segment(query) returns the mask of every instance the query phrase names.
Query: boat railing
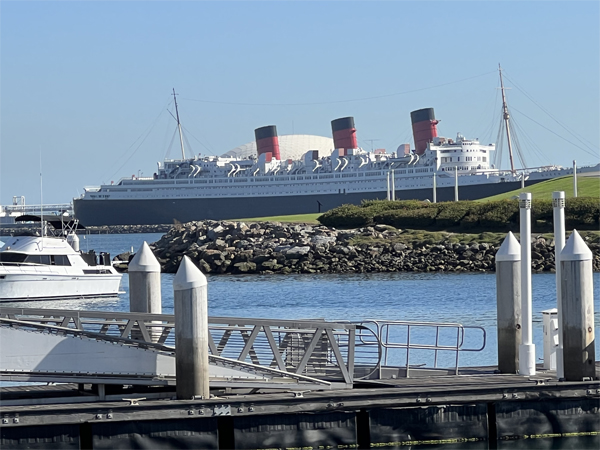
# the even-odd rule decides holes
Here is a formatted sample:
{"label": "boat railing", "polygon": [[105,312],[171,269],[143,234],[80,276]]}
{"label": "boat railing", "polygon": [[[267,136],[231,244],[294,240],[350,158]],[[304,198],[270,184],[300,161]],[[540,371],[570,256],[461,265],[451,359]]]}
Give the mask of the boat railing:
{"label": "boat railing", "polygon": [[[457,376],[459,372],[459,357],[462,352],[478,352],[484,350],[486,343],[486,332],[484,328],[479,326],[466,326],[459,323],[424,322],[384,320],[376,320],[372,319],[358,323],[357,334],[358,341],[363,345],[377,345],[381,350],[382,355],[379,367],[379,378],[383,377],[383,370],[390,364],[396,367],[405,367],[405,377],[410,377],[411,368],[440,368],[440,358]],[[467,345],[466,331],[479,332],[480,341],[474,346],[476,338],[469,336]],[[364,330],[369,330],[363,337]]]}

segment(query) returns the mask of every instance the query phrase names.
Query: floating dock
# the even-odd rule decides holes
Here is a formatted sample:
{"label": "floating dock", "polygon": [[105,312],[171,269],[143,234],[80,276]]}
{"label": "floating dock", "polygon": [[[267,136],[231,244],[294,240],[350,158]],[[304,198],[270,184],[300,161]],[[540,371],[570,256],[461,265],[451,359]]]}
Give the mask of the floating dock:
{"label": "floating dock", "polygon": [[501,448],[515,440],[520,440],[518,447],[537,448],[553,446],[546,441],[561,438],[570,440],[570,448],[598,448],[600,433],[600,382],[596,380],[584,382],[556,382],[555,373],[540,369],[537,375],[530,377],[496,374],[492,368],[460,369],[460,375],[422,376],[357,382],[353,389],[318,391],[289,390],[269,393],[236,392],[232,389],[222,389],[209,399],[175,400],[175,389],[121,387],[104,393],[105,400],[101,401],[96,387],[86,384],[61,384],[37,387],[3,388],[1,393],[2,411],[2,448],[84,449],[177,448],[238,449],[304,449],[398,447],[422,444],[460,444],[459,448]]}
{"label": "floating dock", "polygon": [[[532,448],[549,445],[546,440],[569,439],[573,448],[597,448],[600,441],[600,382],[595,378],[579,381],[558,381],[555,371],[538,366],[535,376],[498,373],[497,367],[459,368],[460,352],[469,350],[462,345],[467,328],[459,324],[400,322],[333,323],[320,320],[277,320],[209,317],[210,340],[210,398],[177,399],[173,339],[175,324],[174,315],[14,308],[0,308],[3,339],[13,343],[2,350],[0,379],[7,381],[37,381],[49,384],[0,388],[2,410],[1,445],[3,449],[128,449],[132,448],[299,449],[398,447],[422,444],[456,444],[461,448],[502,448],[516,439]],[[415,338],[429,329],[436,337],[434,346],[420,345]],[[456,364],[449,368],[439,368],[437,355],[450,352]],[[425,368],[418,364],[417,351],[426,351],[437,361]],[[395,366],[396,360],[391,352],[399,352],[407,359]],[[443,340],[444,332],[456,337],[454,343]]]}

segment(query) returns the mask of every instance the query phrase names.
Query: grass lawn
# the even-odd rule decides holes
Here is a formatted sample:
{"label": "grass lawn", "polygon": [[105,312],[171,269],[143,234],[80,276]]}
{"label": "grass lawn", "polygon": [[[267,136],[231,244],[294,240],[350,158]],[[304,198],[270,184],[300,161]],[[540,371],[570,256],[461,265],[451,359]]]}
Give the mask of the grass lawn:
{"label": "grass lawn", "polygon": [[[567,176],[538,183],[534,185],[521,189],[485,198],[477,201],[499,200],[508,199],[517,196],[522,192],[531,192],[534,199],[552,199],[552,192],[557,191],[564,191],[567,198],[573,197],[573,176]],[[600,199],[600,177],[583,176],[579,175],[577,180],[578,182],[578,197],[594,197]]]}
{"label": "grass lawn", "polygon": [[312,214],[304,214],[281,216],[261,217],[257,218],[237,219],[234,221],[247,222],[272,222],[295,223],[319,224],[317,219],[322,213],[314,213]]}

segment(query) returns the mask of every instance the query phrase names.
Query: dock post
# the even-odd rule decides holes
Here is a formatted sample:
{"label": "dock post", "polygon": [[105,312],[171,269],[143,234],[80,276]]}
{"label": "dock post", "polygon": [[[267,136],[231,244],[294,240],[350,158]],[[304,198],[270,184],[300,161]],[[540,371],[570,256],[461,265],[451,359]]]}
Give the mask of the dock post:
{"label": "dock post", "polygon": [[496,254],[497,317],[498,351],[498,369],[500,373],[517,373],[519,369],[519,346],[521,342],[521,257],[520,246],[513,234],[509,232]]}
{"label": "dock post", "polygon": [[207,281],[205,276],[193,263],[188,257],[184,256],[173,282],[174,296],[175,330],[176,362],[176,391],[178,399],[189,399],[195,397],[210,398],[209,381],[208,309],[207,292]]}
{"label": "dock post", "polygon": [[567,242],[561,254],[561,295],[563,319],[563,346],[564,380],[569,381],[581,381],[588,377],[592,379],[596,377],[595,360],[595,346],[594,321],[592,252],[575,229]]}
{"label": "dock post", "polygon": [[560,256],[565,244],[565,217],[564,213],[565,203],[565,191],[556,191],[552,193],[553,209],[554,234],[555,248],[555,259],[556,281],[558,332],[558,346],[556,349],[556,362],[557,380],[564,378],[563,348],[562,323],[561,278],[561,271]]}
{"label": "dock post", "polygon": [[[130,309],[130,312],[136,312],[156,314],[162,314],[161,283],[161,268],[160,264],[145,240],[140,248],[128,265]],[[161,327],[151,328],[151,337],[153,342],[157,342],[162,331]]]}
{"label": "dock post", "polygon": [[521,193],[519,197],[520,217],[521,259],[521,285],[522,307],[522,342],[519,348],[519,373],[526,376],[535,375],[536,371],[535,358],[535,347],[532,336],[532,291],[531,268],[531,205],[532,193]]}

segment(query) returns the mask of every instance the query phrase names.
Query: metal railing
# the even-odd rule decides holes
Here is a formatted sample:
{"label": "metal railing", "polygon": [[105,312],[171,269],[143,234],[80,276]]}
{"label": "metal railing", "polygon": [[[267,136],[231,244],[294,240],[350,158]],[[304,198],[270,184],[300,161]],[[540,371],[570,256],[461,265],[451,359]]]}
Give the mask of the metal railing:
{"label": "metal railing", "polygon": [[[10,319],[5,317],[0,317],[0,325],[27,331],[37,331],[47,334],[77,336],[95,340],[106,341],[116,344],[138,347],[173,356],[175,355],[175,349],[161,344],[122,337],[110,336],[74,328],[63,327],[27,321]],[[234,360],[211,354],[209,358],[210,364],[236,370],[241,374],[241,379],[248,380],[246,374],[261,375],[266,378],[275,377],[274,383],[270,387],[281,387],[281,383],[292,380],[304,386],[308,384],[322,388],[330,388],[332,383],[319,379],[301,374],[253,364],[238,360]],[[50,371],[44,372],[35,371],[31,372],[23,371],[21,366],[16,372],[13,368],[2,367],[0,369],[0,375],[39,375],[46,377],[57,372]],[[148,373],[136,373],[132,375],[139,381],[142,378],[148,377]],[[98,376],[106,376],[105,372],[101,374],[92,373],[83,369],[85,375],[91,377]],[[61,376],[69,375],[64,366],[61,366],[61,370],[57,373]],[[154,381],[156,375],[162,380],[168,379],[170,375],[158,374],[152,376]],[[267,387],[267,385],[262,381],[256,386]],[[70,375],[77,377],[82,374],[72,372]],[[124,374],[120,372],[117,376],[122,379]],[[82,366],[77,366],[80,371]]]}
{"label": "metal railing", "polygon": [[[340,380],[351,385],[355,379],[370,378],[375,372],[382,378],[383,368],[392,362],[393,366],[406,368],[406,377],[410,376],[411,368],[422,367],[440,368],[440,352],[453,352],[454,373],[458,374],[459,361],[461,352],[477,352],[485,349],[486,333],[483,327],[449,323],[373,320],[358,322],[328,322],[324,320],[282,320],[218,317],[209,317],[209,351],[213,355],[295,374],[330,380]],[[72,330],[81,330],[86,336],[98,339],[115,340],[131,345],[147,346],[168,350],[175,349],[175,315],[117,312],[0,307],[0,321],[2,325],[16,327],[36,324],[38,329],[47,328],[46,332],[60,334]],[[466,347],[466,331],[480,331],[481,345]],[[415,365],[415,353],[424,351],[432,355],[432,364]]]}
{"label": "metal railing", "polygon": [[[454,374],[459,375],[459,357],[461,352],[479,352],[485,348],[486,340],[486,333],[484,328],[479,326],[467,326],[457,323],[417,322],[407,321],[374,320],[367,320],[360,323],[358,330],[358,338],[363,346],[374,345],[379,346],[382,353],[381,364],[379,365],[380,375],[382,366],[387,366],[390,350],[404,350],[404,366],[406,370],[406,377],[410,377],[411,351],[420,350],[433,352],[433,363],[431,367],[435,369],[439,368],[438,363],[439,352],[454,352]],[[479,330],[481,334],[481,345],[477,347],[465,347],[465,334],[467,330]],[[435,336],[433,344],[423,342],[423,336],[430,332],[429,339]],[[366,329],[372,332],[365,336],[361,333]],[[373,335],[377,341],[371,340]],[[421,368],[427,364],[421,364]],[[417,339],[416,334],[420,335]]]}
{"label": "metal railing", "polygon": [[23,214],[29,213],[36,214],[40,214],[40,208],[45,214],[52,213],[61,213],[65,212],[72,213],[73,208],[71,203],[66,203],[64,204],[55,204],[33,205],[8,205],[0,207],[0,211],[3,211],[8,214],[20,213]]}
{"label": "metal railing", "polygon": [[[359,361],[362,374],[366,366],[371,372],[379,365],[381,352],[379,348],[362,346],[356,339],[357,325],[352,323],[332,322],[321,320],[281,320],[217,317],[209,317],[209,347],[211,355],[223,357],[292,373],[330,380],[342,380],[347,384],[352,384],[354,379],[355,361]],[[175,315],[114,312],[0,307],[0,321],[5,326],[20,327],[34,324],[47,328],[46,332],[60,334],[70,330],[79,330],[97,339],[120,340],[134,346],[136,342],[156,344],[164,350],[175,349]],[[361,330],[364,339],[369,330]]]}

